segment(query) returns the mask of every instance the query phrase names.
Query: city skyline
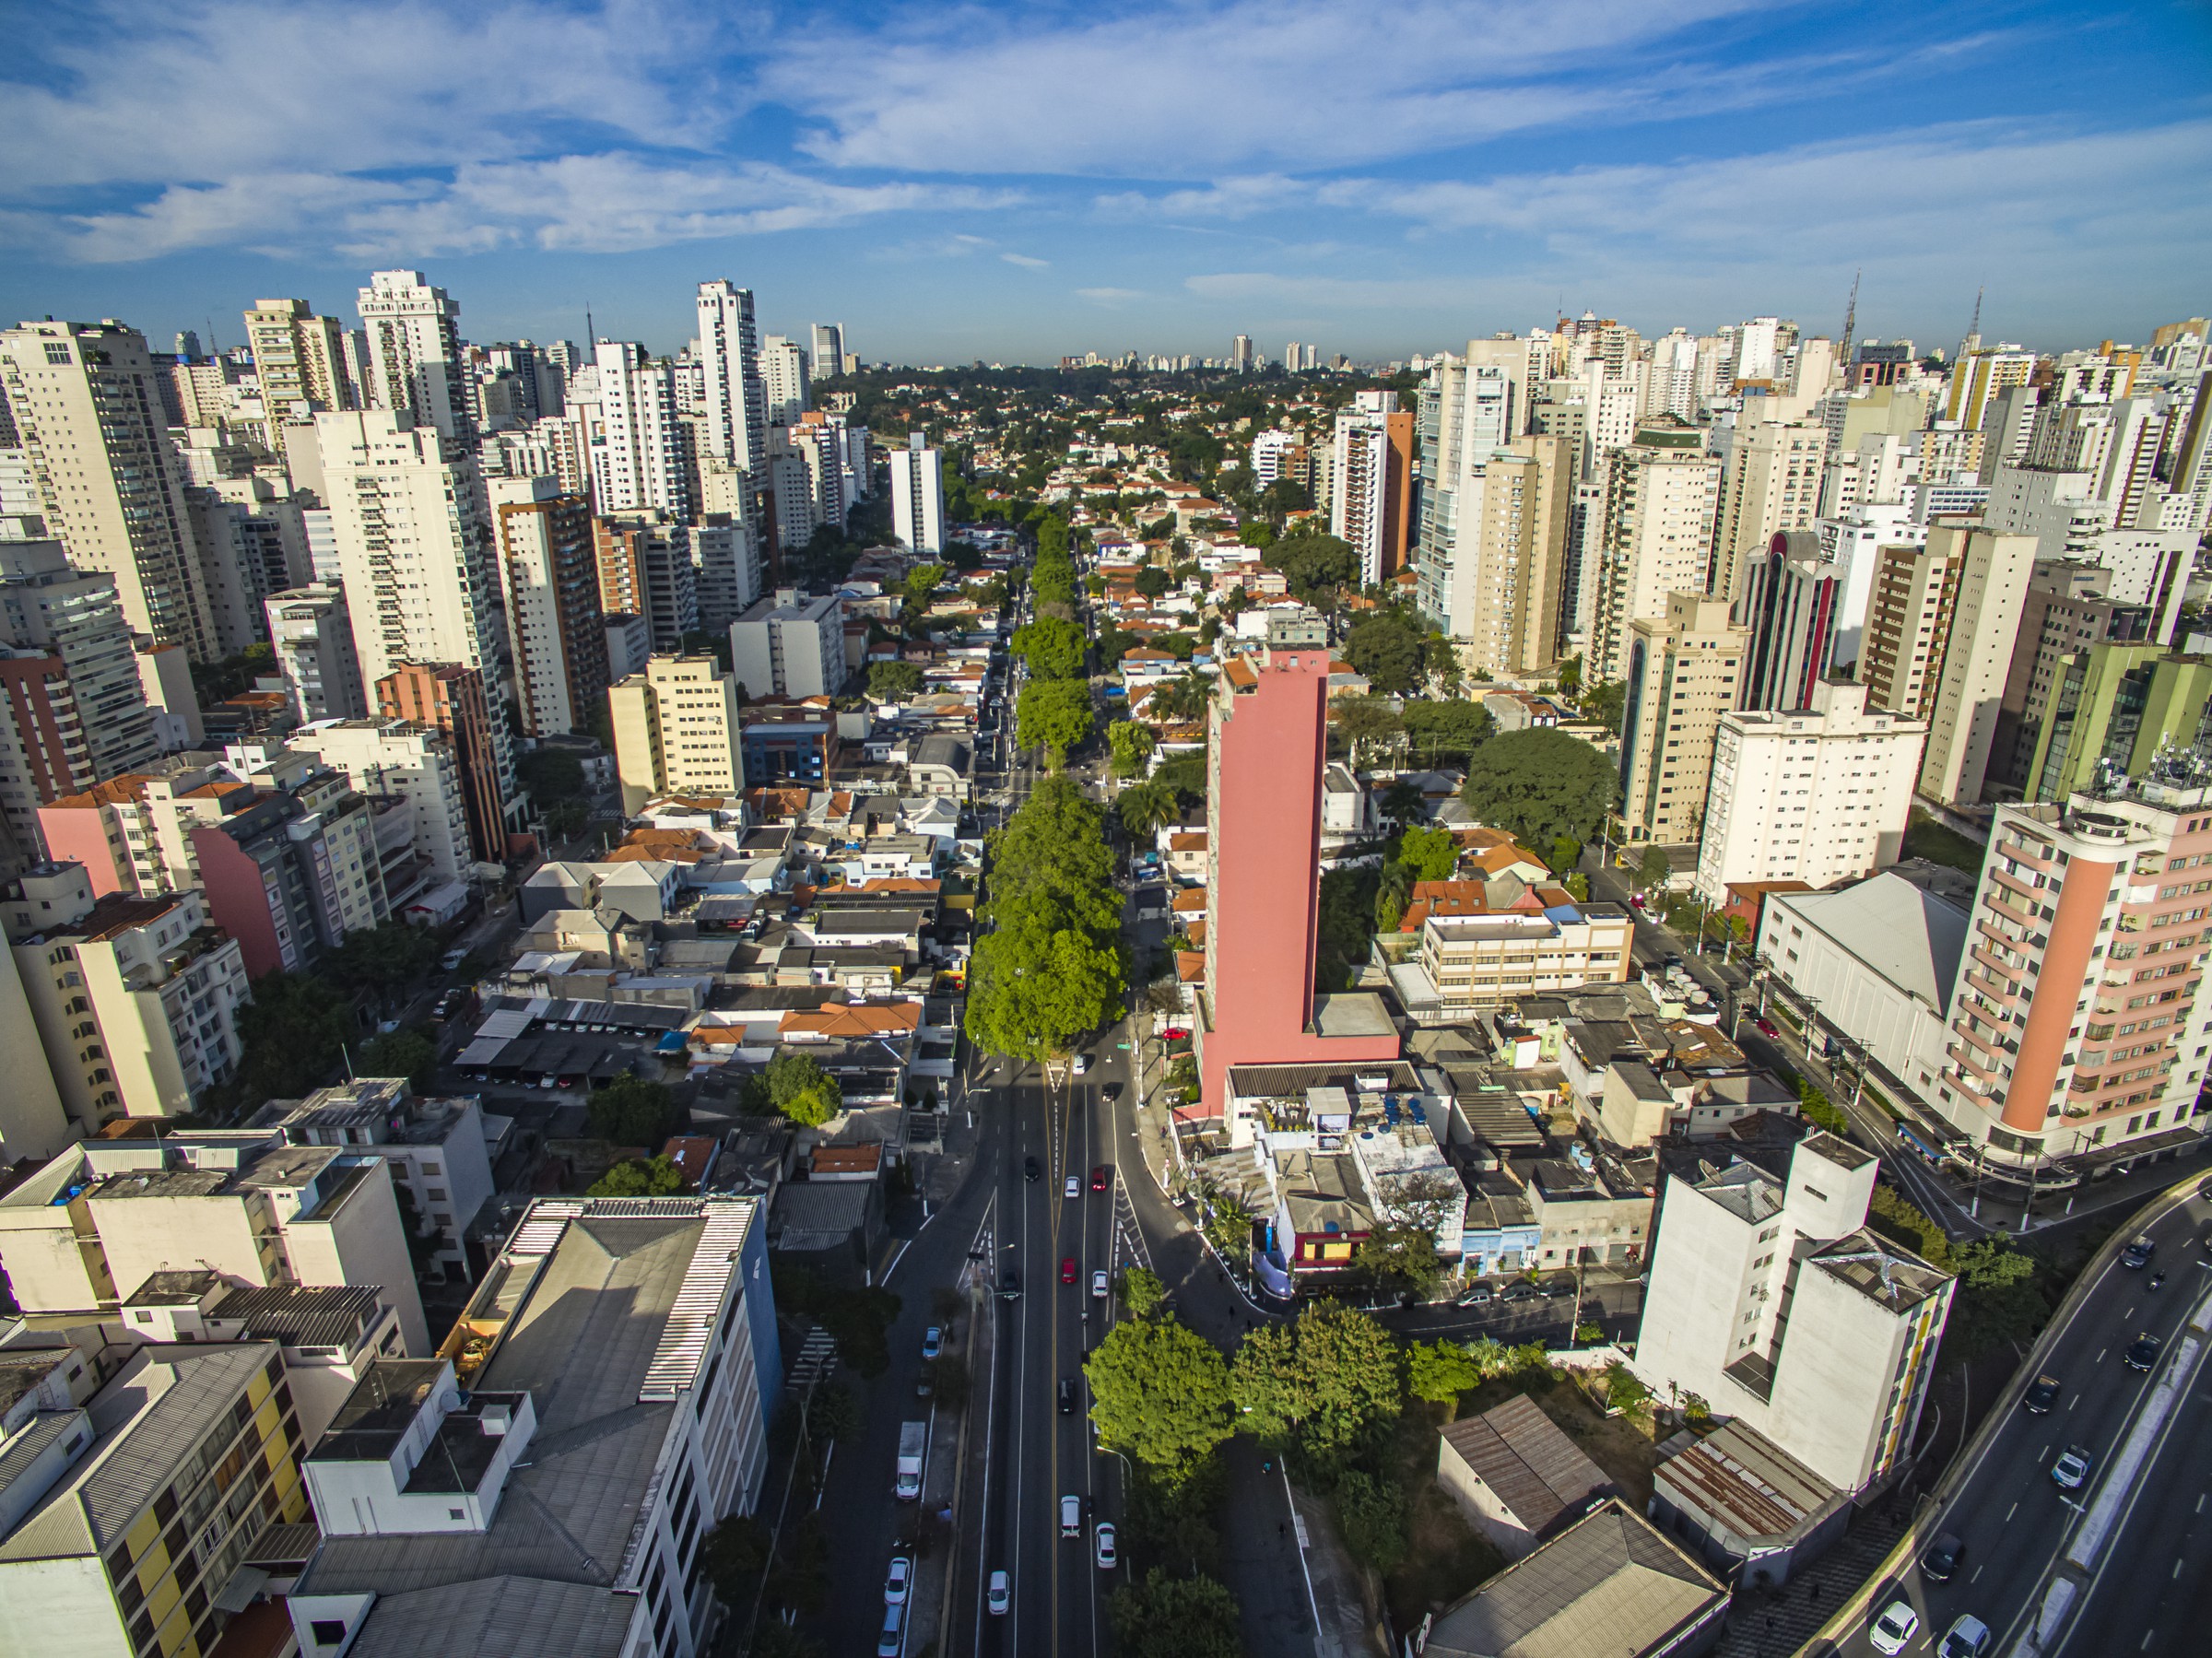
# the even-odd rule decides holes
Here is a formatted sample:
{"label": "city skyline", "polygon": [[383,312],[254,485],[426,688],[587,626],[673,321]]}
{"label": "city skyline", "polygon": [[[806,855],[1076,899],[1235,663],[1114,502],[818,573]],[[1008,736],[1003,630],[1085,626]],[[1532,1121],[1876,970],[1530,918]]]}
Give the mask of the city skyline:
{"label": "city skyline", "polygon": [[189,327],[235,345],[240,306],[265,294],[300,294],[335,315],[369,267],[420,266],[462,300],[467,338],[582,338],[587,307],[599,334],[673,351],[689,336],[688,297],[700,277],[723,274],[761,294],[764,332],[839,317],[868,360],[1050,362],[1088,349],[1222,353],[1240,331],[1273,361],[1288,337],[1377,361],[1591,309],[1652,333],[1776,312],[1833,335],[1860,267],[1859,335],[1954,347],[1984,286],[1983,335],[2052,350],[2201,311],[2211,135],[2195,88],[2212,37],[2201,8],[2150,5],[2079,18],[2026,6],[1764,9],[1717,0],[1653,17],[1623,6],[1408,8],[1377,19],[1317,6],[931,13],[893,6],[861,22],[724,21],[692,5],[515,6],[475,20],[434,6],[284,8],[225,0],[178,10],[124,1],[24,32],[0,133],[17,183],[0,206],[0,305],[11,315],[121,316],[157,339]]}

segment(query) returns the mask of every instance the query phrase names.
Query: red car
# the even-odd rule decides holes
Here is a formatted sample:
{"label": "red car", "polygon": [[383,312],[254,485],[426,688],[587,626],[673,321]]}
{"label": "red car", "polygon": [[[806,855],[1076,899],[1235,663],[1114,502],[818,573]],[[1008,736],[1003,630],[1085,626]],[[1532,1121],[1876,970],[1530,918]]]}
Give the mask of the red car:
{"label": "red car", "polygon": [[1091,1191],[1096,1192],[1105,1192],[1110,1186],[1110,1171],[1107,1166],[1099,1166],[1093,1169],[1091,1179]]}
{"label": "red car", "polygon": [[1780,1034],[1779,1028],[1769,1018],[1762,1015],[1754,1017],[1753,1024],[1761,1033],[1771,1038],[1778,1038]]}
{"label": "red car", "polygon": [[1161,1040],[1171,1042],[1178,1041],[1189,1040],[1190,1032],[1187,1029],[1179,1027],[1165,1027],[1159,1033]]}
{"label": "red car", "polygon": [[1061,1266],[1061,1280],[1064,1284],[1072,1285],[1076,1283],[1077,1270],[1076,1259],[1072,1257],[1064,1258]]}

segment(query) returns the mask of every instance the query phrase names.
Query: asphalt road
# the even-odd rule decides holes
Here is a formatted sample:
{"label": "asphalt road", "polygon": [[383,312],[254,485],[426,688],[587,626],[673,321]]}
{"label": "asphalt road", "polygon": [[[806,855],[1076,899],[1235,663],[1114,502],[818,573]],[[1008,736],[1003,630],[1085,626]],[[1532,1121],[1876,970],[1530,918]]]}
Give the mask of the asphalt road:
{"label": "asphalt road", "polygon": [[[1920,1539],[1952,1532],[1967,1545],[1962,1567],[1947,1582],[1928,1580],[1914,1559],[1899,1576],[1880,1581],[1843,1640],[1819,1652],[1871,1654],[1866,1623],[1899,1597],[1917,1610],[1921,1628],[1906,1652],[1927,1652],[1960,1614],[1977,1616],[1996,1632],[1992,1652],[2087,1658],[2111,1653],[2194,1655],[2212,1648],[2212,1527],[2203,1517],[2212,1503],[2212,1463],[2206,1455],[2205,1340],[2184,1338],[2184,1325],[2212,1320],[2212,1272],[2196,1241],[2212,1219],[2212,1205],[2194,1196],[2166,1211],[2148,1229],[2159,1245],[2151,1267],[2166,1271],[2164,1288],[2152,1290],[2149,1271],[2124,1268],[2110,1251],[2089,1268],[2090,1287],[2044,1347],[2041,1367],[2062,1384],[2050,1412],[2032,1414],[2021,1404],[2022,1373],[1999,1405],[1998,1424],[1964,1471],[1946,1483],[1949,1496],[1916,1524]],[[2084,1447],[2093,1458],[2089,1477],[2078,1491],[2064,1492],[2051,1477],[2052,1464],[2069,1444]],[[2065,1616],[2038,1638],[2035,1626],[2052,1583],[2062,1578],[2074,1585]],[[2128,1368],[2121,1356],[2146,1331],[2165,1343],[2150,1375]],[[2097,1524],[2105,1540],[2082,1565],[2065,1559],[2082,1546],[2086,1517],[2111,1509]],[[2144,1414],[2168,1382],[2179,1394],[2160,1429]],[[2141,1426],[2141,1443],[2123,1454]]]}

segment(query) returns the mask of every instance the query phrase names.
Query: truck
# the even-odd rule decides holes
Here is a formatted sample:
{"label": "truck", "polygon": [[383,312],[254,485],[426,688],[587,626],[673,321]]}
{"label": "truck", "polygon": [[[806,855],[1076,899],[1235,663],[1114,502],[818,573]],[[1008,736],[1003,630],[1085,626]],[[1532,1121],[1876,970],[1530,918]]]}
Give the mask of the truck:
{"label": "truck", "polygon": [[921,1492],[924,1457],[927,1435],[927,1424],[923,1421],[908,1421],[901,1425],[894,1494],[900,1500],[918,1499]]}

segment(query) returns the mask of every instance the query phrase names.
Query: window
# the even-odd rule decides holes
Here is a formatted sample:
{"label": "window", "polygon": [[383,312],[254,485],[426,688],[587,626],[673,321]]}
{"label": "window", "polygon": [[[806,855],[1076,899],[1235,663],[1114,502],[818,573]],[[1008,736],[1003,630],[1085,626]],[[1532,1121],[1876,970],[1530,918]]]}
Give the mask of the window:
{"label": "window", "polygon": [[335,1646],[342,1643],[346,1637],[346,1627],[343,1621],[333,1619],[317,1619],[311,1622],[311,1634],[315,1643],[320,1646]]}

